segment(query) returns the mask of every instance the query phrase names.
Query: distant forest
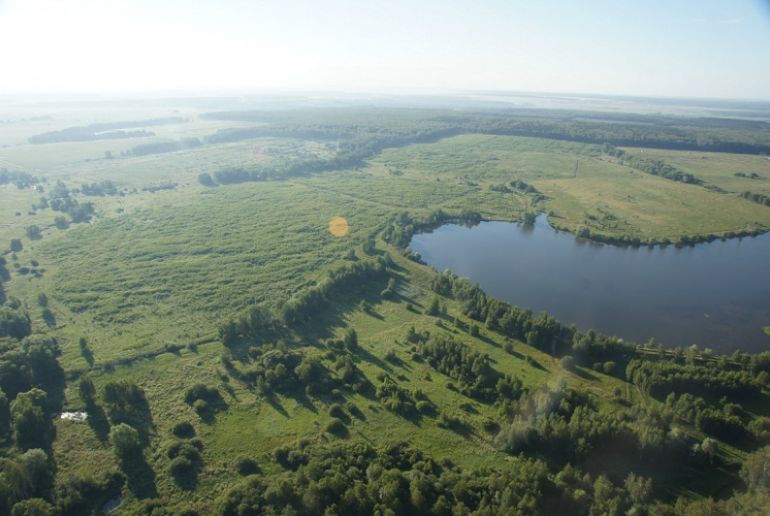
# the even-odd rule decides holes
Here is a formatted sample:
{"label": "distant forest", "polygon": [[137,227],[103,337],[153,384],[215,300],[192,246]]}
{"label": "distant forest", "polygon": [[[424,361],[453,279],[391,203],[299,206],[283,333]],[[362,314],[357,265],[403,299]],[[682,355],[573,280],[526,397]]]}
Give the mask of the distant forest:
{"label": "distant forest", "polygon": [[770,153],[770,123],[750,120],[714,118],[690,118],[655,115],[617,114],[566,111],[519,110],[501,111],[451,112],[436,110],[421,110],[407,114],[399,110],[357,110],[313,110],[289,112],[239,111],[207,113],[201,116],[206,119],[265,123],[265,126],[223,130],[209,138],[214,142],[232,141],[260,136],[290,136],[306,138],[355,138],[367,134],[373,138],[400,136],[404,137],[416,133],[423,138],[429,133],[470,133],[538,137],[588,143],[684,150],[754,154]]}
{"label": "distant forest", "polygon": [[123,129],[179,123],[185,120],[180,117],[167,117],[153,119],[92,124],[85,126],[72,127],[50,132],[34,135],[28,138],[29,143],[36,144],[114,139],[154,136],[152,132],[141,129],[129,131]]}

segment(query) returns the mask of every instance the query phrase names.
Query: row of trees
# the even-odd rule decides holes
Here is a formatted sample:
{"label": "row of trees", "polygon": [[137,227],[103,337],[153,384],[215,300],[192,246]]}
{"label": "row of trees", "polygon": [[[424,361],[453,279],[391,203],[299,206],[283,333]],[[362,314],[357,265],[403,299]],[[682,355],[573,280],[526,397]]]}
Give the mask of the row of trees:
{"label": "row of trees", "polygon": [[84,184],[80,187],[80,191],[83,195],[90,196],[114,196],[120,193],[117,186],[112,180],[105,180],[104,181]]}
{"label": "row of trees", "polygon": [[745,191],[740,194],[740,197],[751,201],[755,203],[761,204],[766,206],[770,206],[770,197],[764,194],[756,193]]}
{"label": "row of trees", "polygon": [[719,362],[713,362],[708,365],[680,364],[669,361],[661,360],[656,361],[650,360],[632,359],[626,369],[626,378],[652,396],[662,400],[671,392],[684,393],[689,393],[711,399],[718,399],[724,396],[734,399],[743,399],[761,394],[763,386],[758,379],[749,372],[742,370],[735,370],[728,367],[720,367]]}
{"label": "row of trees", "polygon": [[649,174],[659,176],[671,180],[689,184],[704,185],[703,181],[691,174],[683,171],[659,159],[649,158],[631,154],[623,150],[606,143],[603,145],[603,151],[607,154],[616,158],[625,165],[631,167]]}
{"label": "row of trees", "polygon": [[0,171],[0,186],[7,184],[14,184],[19,189],[23,189],[28,188],[40,183],[40,179],[34,175],[21,171],[10,171],[6,168],[2,168]]}
{"label": "row of trees", "polygon": [[203,142],[198,138],[185,138],[174,141],[155,142],[140,144],[135,146],[125,151],[125,154],[131,156],[142,156],[154,154],[173,152],[192,149],[202,146]]}
{"label": "row of trees", "polygon": [[411,331],[407,338],[417,342],[417,353],[430,364],[433,368],[455,380],[459,383],[460,391],[464,394],[483,401],[492,402],[502,399],[510,400],[518,398],[522,392],[522,384],[520,380],[503,375],[492,367],[490,357],[472,350],[469,346],[443,333],[434,334],[426,338]]}

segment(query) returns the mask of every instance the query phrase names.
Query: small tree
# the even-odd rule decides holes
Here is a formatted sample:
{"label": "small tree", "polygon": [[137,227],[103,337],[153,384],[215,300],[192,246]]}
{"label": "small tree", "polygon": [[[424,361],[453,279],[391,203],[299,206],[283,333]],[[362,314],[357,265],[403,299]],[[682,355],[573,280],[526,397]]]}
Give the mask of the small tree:
{"label": "small tree", "polygon": [[429,306],[427,311],[429,315],[436,316],[440,315],[440,303],[438,297],[434,296]]}
{"label": "small tree", "polygon": [[343,339],[345,347],[350,350],[358,349],[358,340],[357,333],[354,328],[349,328],[346,332]]}
{"label": "small tree", "polygon": [[25,474],[26,480],[30,490],[30,494],[37,496],[49,497],[54,484],[55,468],[45,452],[40,449],[30,449],[19,457],[19,462]]}
{"label": "small tree", "polygon": [[10,251],[13,252],[18,252],[22,251],[23,247],[21,240],[17,238],[13,238],[10,242]]}
{"label": "small tree", "polygon": [[569,371],[574,371],[575,367],[575,360],[572,356],[568,355],[565,355],[565,356],[561,358],[560,363],[561,367],[566,370]]}
{"label": "small tree", "polygon": [[704,453],[708,458],[712,464],[719,450],[719,446],[718,442],[714,439],[709,437],[706,437],[701,444],[701,448]]}
{"label": "small tree", "polygon": [[64,230],[68,228],[69,227],[69,223],[66,217],[64,216],[57,216],[54,220],[54,224],[56,228],[60,230]]}
{"label": "small tree", "polygon": [[38,240],[42,238],[42,233],[40,229],[37,225],[31,225],[26,228],[26,232],[27,236],[30,240]]}
{"label": "small tree", "polygon": [[94,356],[88,345],[87,341],[83,336],[79,340],[79,346],[81,355],[84,359],[88,363],[89,367],[93,367],[94,363]]}
{"label": "small tree", "polygon": [[16,398],[11,405],[11,411],[15,436],[18,447],[24,450],[35,448],[47,448],[50,444],[53,429],[51,421],[45,414],[45,407],[48,393],[40,389],[34,388],[28,391],[18,394]]}
{"label": "small tree", "polygon": [[215,187],[216,185],[215,181],[213,179],[209,173],[203,173],[198,176],[198,180],[201,185],[208,187]]}
{"label": "small tree", "polygon": [[96,389],[92,380],[88,376],[84,376],[80,379],[78,387],[79,389],[79,394],[86,406],[86,410],[88,410],[96,405]]}
{"label": "small tree", "polygon": [[632,501],[637,504],[643,504],[648,501],[652,493],[652,479],[636,476],[632,471],[624,481],[624,485]]}
{"label": "small tree", "polygon": [[770,490],[770,460],[770,446],[766,446],[749,454],[741,467],[740,475],[746,484],[749,490],[755,491],[764,490]]}
{"label": "small tree", "polygon": [[109,437],[116,455],[121,462],[125,462],[140,453],[142,449],[140,437],[138,431],[124,422],[112,427],[110,431]]}

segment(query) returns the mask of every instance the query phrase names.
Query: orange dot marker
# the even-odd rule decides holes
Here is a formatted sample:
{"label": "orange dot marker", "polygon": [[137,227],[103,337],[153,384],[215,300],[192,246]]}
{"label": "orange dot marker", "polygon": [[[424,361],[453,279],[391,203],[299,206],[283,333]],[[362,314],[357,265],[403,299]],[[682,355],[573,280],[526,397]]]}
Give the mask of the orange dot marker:
{"label": "orange dot marker", "polygon": [[329,231],[333,236],[338,237],[342,237],[346,235],[349,231],[349,225],[346,219],[339,216],[335,216],[329,223]]}

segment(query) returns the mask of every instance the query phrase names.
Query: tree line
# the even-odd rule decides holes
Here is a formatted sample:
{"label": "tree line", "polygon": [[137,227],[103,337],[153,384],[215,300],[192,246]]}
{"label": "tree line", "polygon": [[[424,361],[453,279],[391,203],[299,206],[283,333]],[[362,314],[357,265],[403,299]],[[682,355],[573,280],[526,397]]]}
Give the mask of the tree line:
{"label": "tree line", "polygon": [[251,308],[244,314],[219,325],[219,336],[226,346],[233,346],[242,340],[250,342],[264,342],[275,336],[275,332],[281,327],[300,323],[307,320],[316,314],[330,302],[330,297],[349,287],[362,283],[387,277],[387,261],[384,257],[369,258],[346,264],[331,271],[315,285],[275,306],[258,305]]}
{"label": "tree line", "polygon": [[34,135],[28,138],[29,143],[36,144],[65,142],[88,141],[104,139],[116,139],[153,136],[154,133],[144,130],[125,131],[121,129],[162,125],[184,122],[182,117],[166,117],[153,119],[129,121],[123,121],[91,124],[86,126],[71,127],[59,130]]}
{"label": "tree line", "polygon": [[653,482],[648,478],[631,473],[615,483],[604,475],[592,475],[569,464],[552,473],[541,459],[514,458],[508,468],[462,469],[448,459],[438,461],[403,442],[377,447],[364,443],[315,443],[302,440],[280,454],[281,458],[292,457],[291,462],[283,462],[285,470],[275,475],[248,474],[219,498],[219,512],[224,515],[268,513],[321,514],[332,512],[342,515],[372,514],[435,515],[468,514],[564,514],[587,515],[655,514],[661,516],[726,514],[731,507],[761,508],[769,499],[770,479],[761,464],[770,457],[770,447],[750,455],[741,474],[748,489],[725,501],[692,501],[682,498],[672,505],[655,500]]}

